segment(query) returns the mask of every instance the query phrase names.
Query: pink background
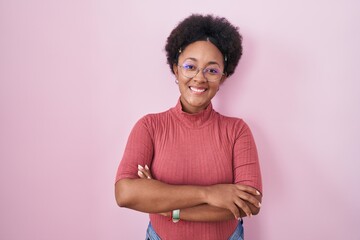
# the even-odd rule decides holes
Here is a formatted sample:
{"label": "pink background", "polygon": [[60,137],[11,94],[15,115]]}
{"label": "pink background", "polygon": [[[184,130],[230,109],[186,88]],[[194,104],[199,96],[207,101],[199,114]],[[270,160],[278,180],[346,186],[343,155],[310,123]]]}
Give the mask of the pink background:
{"label": "pink background", "polygon": [[244,54],[237,71],[222,87],[214,101],[215,108],[221,113],[244,118],[253,130],[261,159],[264,187],[263,209],[257,217],[245,220],[247,239],[278,240],[335,239],[360,240],[359,216],[360,148],[359,144],[360,128],[360,64],[360,5],[358,1],[284,1],[139,1],[112,1],[108,0],[78,1],[13,0],[0,2],[0,239],[8,240],[17,239],[55,240],[59,239],[144,239],[148,218],[146,214],[118,208],[114,200],[113,180],[129,133],[136,120],[147,113],[162,111],[174,106],[179,95],[163,51],[166,38],[176,24],[191,13],[212,13],[223,16],[239,27],[244,37]]}

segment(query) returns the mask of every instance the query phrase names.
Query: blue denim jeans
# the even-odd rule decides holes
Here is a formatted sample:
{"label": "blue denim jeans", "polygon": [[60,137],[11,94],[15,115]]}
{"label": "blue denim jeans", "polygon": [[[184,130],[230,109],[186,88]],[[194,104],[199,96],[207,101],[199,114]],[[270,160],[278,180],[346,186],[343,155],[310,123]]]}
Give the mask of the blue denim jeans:
{"label": "blue denim jeans", "polygon": [[[243,221],[241,221],[243,220],[239,221],[238,225],[233,234],[232,234],[228,240],[244,240],[244,236]],[[144,240],[161,240],[160,238],[155,231],[151,225],[151,223],[150,222],[146,233],[146,239]]]}

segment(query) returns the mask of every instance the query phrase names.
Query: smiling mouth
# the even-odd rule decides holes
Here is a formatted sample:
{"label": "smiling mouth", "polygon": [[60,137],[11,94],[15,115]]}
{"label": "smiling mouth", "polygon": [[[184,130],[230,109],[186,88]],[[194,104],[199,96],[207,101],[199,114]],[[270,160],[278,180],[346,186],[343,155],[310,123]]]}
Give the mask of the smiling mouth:
{"label": "smiling mouth", "polygon": [[204,88],[199,88],[191,87],[192,86],[189,87],[191,91],[198,93],[201,93],[206,91],[208,89]]}

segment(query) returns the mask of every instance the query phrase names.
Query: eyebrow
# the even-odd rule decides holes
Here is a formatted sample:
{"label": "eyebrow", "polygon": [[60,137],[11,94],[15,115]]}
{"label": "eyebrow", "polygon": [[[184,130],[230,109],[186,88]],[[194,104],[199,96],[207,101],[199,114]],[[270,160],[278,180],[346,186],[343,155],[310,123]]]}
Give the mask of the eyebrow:
{"label": "eyebrow", "polygon": [[[221,66],[218,62],[214,61],[211,61],[206,64],[207,65],[215,64],[218,65],[220,67]],[[199,61],[195,58],[191,57],[187,58],[183,61],[185,62],[187,60],[192,60],[196,62]]]}

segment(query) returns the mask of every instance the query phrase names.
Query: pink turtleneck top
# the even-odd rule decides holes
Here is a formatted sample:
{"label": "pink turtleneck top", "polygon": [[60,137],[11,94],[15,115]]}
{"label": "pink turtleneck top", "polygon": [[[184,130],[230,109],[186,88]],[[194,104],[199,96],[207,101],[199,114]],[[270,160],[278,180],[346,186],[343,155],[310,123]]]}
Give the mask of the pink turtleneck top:
{"label": "pink turtleneck top", "polygon": [[[131,132],[121,161],[119,165],[115,181],[126,178],[138,179],[137,170],[138,163],[143,166],[146,164],[150,167],[153,178],[168,184],[181,185],[209,185],[225,183],[239,183],[251,186],[262,192],[262,186],[260,169],[256,147],[250,129],[242,119],[223,116],[214,110],[211,103],[203,112],[195,114],[184,113],[179,100],[176,106],[162,113],[146,115],[137,122]],[[181,221],[175,224],[167,218],[158,214],[150,214],[150,220],[154,229],[161,239],[179,240],[188,239],[204,239],[211,240],[228,239],[236,228],[238,221],[234,220],[213,222],[199,222]]]}

